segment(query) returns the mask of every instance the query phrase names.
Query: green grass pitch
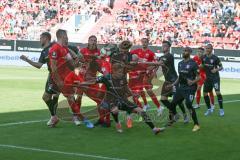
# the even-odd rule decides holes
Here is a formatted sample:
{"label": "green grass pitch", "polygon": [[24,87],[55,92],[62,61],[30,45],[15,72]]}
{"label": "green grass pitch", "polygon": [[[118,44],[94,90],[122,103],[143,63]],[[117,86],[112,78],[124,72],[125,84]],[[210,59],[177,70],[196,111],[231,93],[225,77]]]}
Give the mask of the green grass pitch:
{"label": "green grass pitch", "polygon": [[[182,119],[171,127],[167,128],[166,131],[155,136],[147,126],[143,122],[134,123],[133,129],[127,129],[123,123],[124,132],[120,134],[115,131],[114,125],[110,128],[105,128],[97,127],[93,129],[88,129],[83,125],[76,127],[72,123],[60,121],[56,128],[48,128],[45,121],[49,118],[49,114],[44,103],[41,98],[43,92],[47,74],[45,69],[39,70],[28,67],[6,67],[0,66],[0,88],[1,92],[0,101],[0,160],[46,160],[55,159],[60,160],[115,159],[146,160],[240,160],[240,80],[232,79],[221,79],[221,87],[224,99],[225,117],[218,117],[218,105],[216,104],[214,114],[209,117],[204,117],[203,114],[206,109],[204,105],[197,111],[198,116],[201,126],[201,130],[195,134],[191,130],[193,126],[192,122],[188,124],[183,124]],[[83,110],[90,107],[95,107],[94,103],[86,98],[83,99]],[[150,102],[152,109],[156,107]],[[21,125],[20,122],[28,122]],[[158,121],[156,125],[162,125]]]}

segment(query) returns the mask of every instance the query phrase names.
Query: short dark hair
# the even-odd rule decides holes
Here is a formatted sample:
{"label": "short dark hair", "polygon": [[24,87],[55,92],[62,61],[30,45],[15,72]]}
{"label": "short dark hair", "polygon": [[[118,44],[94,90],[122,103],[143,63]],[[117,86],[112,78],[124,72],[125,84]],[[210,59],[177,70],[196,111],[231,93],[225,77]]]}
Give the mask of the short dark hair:
{"label": "short dark hair", "polygon": [[189,47],[185,47],[184,50],[185,51],[192,53],[192,49]]}
{"label": "short dark hair", "polygon": [[48,32],[44,32],[39,36],[46,37],[50,42],[51,40],[51,34]]}
{"label": "short dark hair", "polygon": [[207,46],[211,46],[212,50],[213,49],[213,45],[210,43],[208,43]]}
{"label": "short dark hair", "polygon": [[98,38],[94,35],[91,35],[91,37],[90,35],[88,39],[92,38],[96,38],[96,39]]}
{"label": "short dark hair", "polygon": [[128,40],[126,40],[122,41],[119,45],[119,48],[124,49],[130,49],[132,47],[132,43]]}
{"label": "short dark hair", "polygon": [[204,48],[203,47],[199,47],[196,49],[204,51]]}
{"label": "short dark hair", "polygon": [[67,31],[62,29],[58,29],[56,33],[56,34],[57,39],[59,39],[62,35],[67,33]]}
{"label": "short dark hair", "polygon": [[168,41],[165,40],[161,43],[164,44],[165,43],[166,44],[170,47],[171,47],[171,43]]}

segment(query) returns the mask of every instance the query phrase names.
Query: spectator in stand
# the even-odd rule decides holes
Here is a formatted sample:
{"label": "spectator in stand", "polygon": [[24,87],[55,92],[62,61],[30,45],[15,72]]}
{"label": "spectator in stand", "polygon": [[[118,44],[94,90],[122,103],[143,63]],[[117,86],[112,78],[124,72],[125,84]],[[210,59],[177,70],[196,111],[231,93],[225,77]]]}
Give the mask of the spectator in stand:
{"label": "spectator in stand", "polygon": [[[100,43],[104,43],[106,39],[110,39],[117,43],[123,39],[127,39],[131,40],[136,44],[140,44],[140,39],[143,37],[149,37],[151,45],[159,45],[158,41],[167,40],[172,41],[174,46],[184,46],[188,45],[192,47],[203,45],[205,41],[214,42],[217,38],[214,37],[220,37],[225,38],[221,41],[224,41],[213,47],[228,46],[236,46],[234,40],[238,38],[240,29],[240,3],[235,0],[206,0],[202,1],[192,0],[160,0],[156,1],[142,0],[129,0],[127,4],[128,6],[118,12],[115,23],[110,26],[105,27],[98,33],[99,37]],[[226,40],[231,37],[230,41]]]}
{"label": "spectator in stand", "polygon": [[96,15],[97,19],[99,19],[104,6],[102,6],[100,1],[97,1],[89,0],[89,4],[84,1],[56,0],[0,0],[0,38],[5,39],[12,39],[16,40],[17,39],[22,40],[20,39],[31,40],[38,40],[39,34],[45,31],[50,31],[53,27],[57,25],[65,22],[74,14],[79,14],[81,13],[89,15]]}

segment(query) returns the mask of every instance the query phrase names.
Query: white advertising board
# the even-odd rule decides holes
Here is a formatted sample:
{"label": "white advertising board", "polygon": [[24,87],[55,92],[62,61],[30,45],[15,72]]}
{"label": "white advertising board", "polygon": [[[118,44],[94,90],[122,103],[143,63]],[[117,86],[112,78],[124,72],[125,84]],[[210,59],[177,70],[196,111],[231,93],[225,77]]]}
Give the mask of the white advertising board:
{"label": "white advertising board", "polygon": [[[0,65],[8,66],[6,65],[15,66],[30,66],[29,64],[21,60],[20,57],[23,54],[27,56],[32,60],[37,62],[40,55],[40,53],[38,52],[25,52],[7,51],[0,51]],[[240,62],[222,62],[223,64],[224,69],[221,71],[220,72],[220,76],[223,78],[239,78],[240,80]],[[181,61],[178,58],[176,61],[175,59],[175,65],[177,71],[177,66],[179,61]]]}

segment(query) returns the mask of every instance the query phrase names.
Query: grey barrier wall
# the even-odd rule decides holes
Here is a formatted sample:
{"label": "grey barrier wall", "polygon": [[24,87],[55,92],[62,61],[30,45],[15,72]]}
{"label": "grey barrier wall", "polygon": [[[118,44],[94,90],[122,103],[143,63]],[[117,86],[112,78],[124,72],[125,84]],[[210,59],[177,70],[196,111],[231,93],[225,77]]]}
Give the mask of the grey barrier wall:
{"label": "grey barrier wall", "polygon": [[[13,41],[15,40],[0,40],[0,51],[9,51],[28,52],[40,52],[42,49],[40,45],[39,41],[33,41],[19,40]],[[222,61],[239,62],[240,62],[240,50],[231,50],[215,49],[213,53],[220,57]],[[183,48],[179,47],[172,47],[171,49],[172,55],[173,53],[176,58],[181,58],[181,55],[183,51]],[[160,46],[150,46],[150,48],[154,53],[158,54],[162,52],[162,47]],[[76,43],[70,42],[71,45],[74,45],[78,47],[79,49],[87,46],[86,44],[80,43]],[[196,48],[193,48],[193,54],[196,54]],[[133,46],[132,49],[138,48],[142,46]],[[100,48],[104,45],[100,43],[99,48]]]}

